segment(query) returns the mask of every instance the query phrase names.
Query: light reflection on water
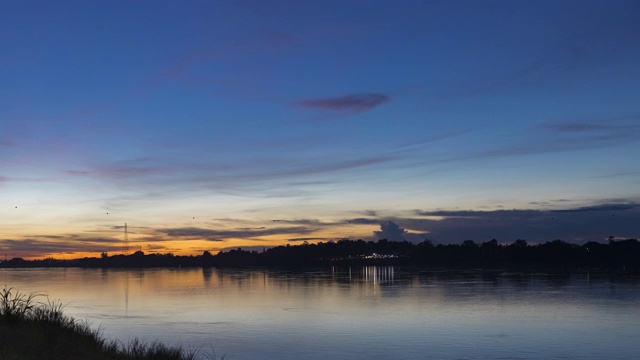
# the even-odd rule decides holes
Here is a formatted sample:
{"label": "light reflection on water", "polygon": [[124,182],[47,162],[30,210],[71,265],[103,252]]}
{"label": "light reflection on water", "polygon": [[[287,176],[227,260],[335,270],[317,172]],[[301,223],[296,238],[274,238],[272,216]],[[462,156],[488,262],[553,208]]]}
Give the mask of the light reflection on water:
{"label": "light reflection on water", "polygon": [[562,359],[629,359],[637,355],[637,336],[640,332],[640,278],[611,277],[606,274],[583,271],[570,274],[467,270],[447,271],[408,269],[393,267],[351,267],[299,272],[257,269],[251,270],[217,269],[0,269],[0,282],[25,292],[43,291],[66,304],[66,314],[103,326],[105,336],[122,340],[137,337],[145,341],[157,340],[193,348],[215,349],[216,353],[233,355],[233,359]]}

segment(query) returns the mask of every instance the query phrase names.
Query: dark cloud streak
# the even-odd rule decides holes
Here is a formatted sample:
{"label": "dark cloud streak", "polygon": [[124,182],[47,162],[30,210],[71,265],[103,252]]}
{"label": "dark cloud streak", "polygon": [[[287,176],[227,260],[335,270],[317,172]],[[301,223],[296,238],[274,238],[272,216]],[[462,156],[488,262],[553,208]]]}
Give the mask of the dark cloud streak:
{"label": "dark cloud streak", "polygon": [[327,240],[327,238],[317,237],[303,237],[299,238],[291,238],[287,240],[290,242],[296,242],[313,241],[318,241]]}
{"label": "dark cloud streak", "polygon": [[305,108],[334,111],[349,111],[360,112],[367,111],[390,101],[390,96],[385,94],[377,93],[359,93],[333,98],[311,99],[300,100],[296,104]]}
{"label": "dark cloud streak", "polygon": [[0,248],[2,252],[12,257],[22,257],[43,256],[43,254],[70,254],[80,252],[96,253],[96,255],[102,252],[120,252],[122,249],[121,241],[117,241],[109,238],[94,238],[80,241],[79,239],[69,241],[59,240],[52,241],[33,238],[26,238],[24,239],[0,239]]}
{"label": "dark cloud streak", "polygon": [[200,238],[212,241],[224,241],[228,238],[255,238],[263,236],[297,234],[305,234],[310,233],[316,230],[316,228],[304,226],[297,226],[295,227],[281,227],[257,229],[231,230],[217,230],[192,227],[165,229],[158,230],[158,232],[171,237],[195,239]]}
{"label": "dark cloud streak", "polygon": [[417,211],[416,215],[430,217],[434,216],[443,217],[439,221],[431,218],[422,219],[419,225],[420,229],[429,233],[428,238],[441,243],[458,243],[469,238],[475,241],[487,241],[494,238],[504,242],[512,242],[519,238],[537,242],[543,242],[559,239],[571,242],[582,243],[589,241],[602,241],[612,235],[618,237],[640,237],[640,223],[636,222],[640,214],[640,204],[635,202],[625,203],[605,203],[588,206],[565,209],[547,210],[521,209],[486,211],[458,210]]}
{"label": "dark cloud streak", "polygon": [[631,204],[610,204],[598,205],[583,207],[572,209],[555,210],[551,210],[551,212],[563,213],[567,213],[572,212],[570,213],[591,212],[610,212],[617,211],[634,210],[640,208],[639,204],[629,203]]}

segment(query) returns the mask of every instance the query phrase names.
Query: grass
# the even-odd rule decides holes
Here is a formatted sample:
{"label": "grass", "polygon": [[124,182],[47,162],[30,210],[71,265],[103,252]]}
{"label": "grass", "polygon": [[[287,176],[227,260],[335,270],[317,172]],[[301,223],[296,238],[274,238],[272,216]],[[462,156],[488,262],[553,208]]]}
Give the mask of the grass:
{"label": "grass", "polygon": [[89,323],[76,320],[63,314],[63,306],[60,302],[50,301],[48,297],[41,293],[22,294],[14,288],[5,287],[0,293],[0,360],[36,360],[57,359],[80,360],[90,359],[101,360],[194,360],[199,358],[215,360],[215,356],[199,350],[186,350],[180,346],[174,347],[157,342],[145,344],[134,338],[126,344],[116,340],[107,340],[102,337],[100,328],[92,329]]}

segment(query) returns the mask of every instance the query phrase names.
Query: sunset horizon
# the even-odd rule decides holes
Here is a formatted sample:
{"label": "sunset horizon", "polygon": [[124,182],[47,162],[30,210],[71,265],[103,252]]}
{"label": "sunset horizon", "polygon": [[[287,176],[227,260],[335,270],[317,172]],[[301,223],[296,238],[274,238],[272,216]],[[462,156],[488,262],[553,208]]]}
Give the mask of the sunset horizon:
{"label": "sunset horizon", "polygon": [[[3,258],[67,258],[119,253],[126,222],[130,245],[145,252],[192,255],[223,250],[354,239],[447,243],[498,241],[507,244],[519,239],[540,243],[556,239],[576,243],[640,237],[640,172],[636,167],[640,144],[640,110],[636,93],[640,76],[636,1],[543,2],[418,2],[394,4],[385,1],[361,2],[231,2],[164,4],[137,2],[129,4],[72,2],[48,3],[26,1],[2,5],[0,40],[8,51],[0,55],[0,253]],[[387,233],[380,227],[391,222],[403,231]]]}

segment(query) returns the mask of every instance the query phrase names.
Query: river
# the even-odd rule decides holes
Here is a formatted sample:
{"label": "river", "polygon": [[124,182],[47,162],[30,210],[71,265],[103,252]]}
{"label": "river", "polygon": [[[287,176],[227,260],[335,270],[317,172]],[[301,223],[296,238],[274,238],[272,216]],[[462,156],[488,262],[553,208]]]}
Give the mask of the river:
{"label": "river", "polygon": [[135,337],[146,342],[159,341],[192,349],[230,356],[235,360],[277,359],[281,360],[443,359],[629,359],[638,355],[640,330],[640,278],[636,276],[612,276],[606,273],[583,270],[564,273],[507,271],[503,270],[431,270],[395,267],[319,268],[312,271],[286,271],[262,269],[147,269],[133,270],[111,269],[0,269],[0,285],[17,288],[22,292],[43,292],[65,304],[65,314],[101,327],[104,336],[125,342]]}

